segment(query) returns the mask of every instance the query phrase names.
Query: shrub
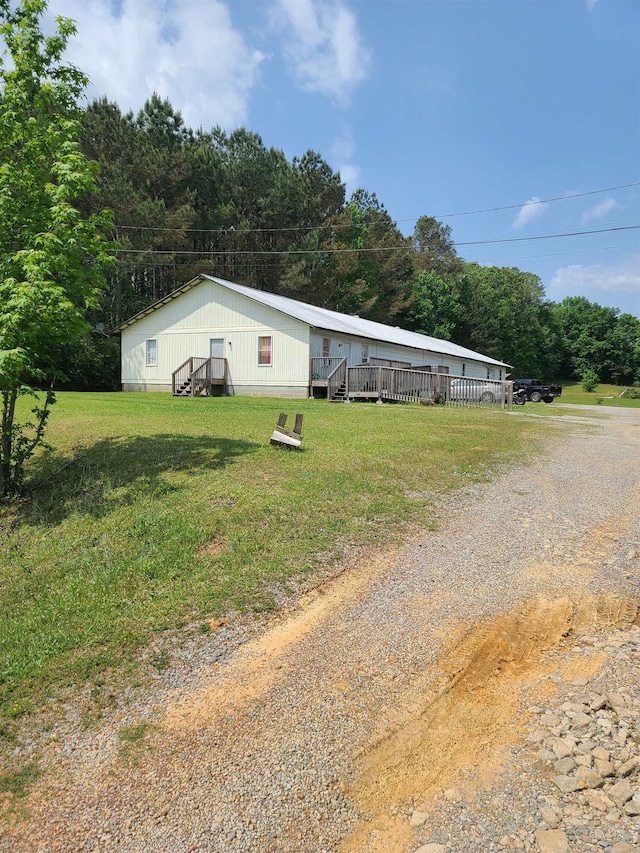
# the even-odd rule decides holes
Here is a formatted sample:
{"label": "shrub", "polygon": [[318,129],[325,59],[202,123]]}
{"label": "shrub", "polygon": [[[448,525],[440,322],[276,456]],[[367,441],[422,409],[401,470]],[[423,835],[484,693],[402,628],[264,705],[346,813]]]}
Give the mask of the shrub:
{"label": "shrub", "polygon": [[583,391],[588,392],[593,392],[596,388],[598,384],[598,377],[596,373],[592,369],[588,369],[583,372],[581,379]]}

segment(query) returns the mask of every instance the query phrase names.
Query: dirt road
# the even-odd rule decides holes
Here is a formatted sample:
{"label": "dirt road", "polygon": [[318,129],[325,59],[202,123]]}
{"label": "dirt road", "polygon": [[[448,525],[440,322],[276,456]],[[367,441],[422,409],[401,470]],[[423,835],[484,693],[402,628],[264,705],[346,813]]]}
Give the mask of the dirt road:
{"label": "dirt road", "polygon": [[[234,643],[232,626],[219,627],[193,648],[176,650],[171,667],[151,696],[123,698],[101,729],[85,732],[71,714],[50,734],[43,758],[48,772],[26,804],[30,818],[6,826],[0,848],[7,851],[253,851],[414,852],[424,840],[429,817],[417,828],[412,812],[429,815],[445,791],[455,790],[472,767],[475,786],[500,786],[504,758],[525,738],[525,704],[550,702],[562,683],[595,678],[615,652],[599,640],[575,653],[576,638],[632,632],[640,622],[640,410],[597,410],[597,418],[578,410],[562,420],[566,435],[532,466],[507,471],[489,483],[471,485],[438,505],[439,530],[391,553],[360,555],[341,576],[313,591],[246,642]],[[509,849],[489,840],[486,847],[432,846],[439,851]]]}

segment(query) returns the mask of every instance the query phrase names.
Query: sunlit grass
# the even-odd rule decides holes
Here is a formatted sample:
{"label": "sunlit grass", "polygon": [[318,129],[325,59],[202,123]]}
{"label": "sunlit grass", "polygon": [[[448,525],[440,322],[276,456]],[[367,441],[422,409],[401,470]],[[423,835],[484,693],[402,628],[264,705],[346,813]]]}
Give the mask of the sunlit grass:
{"label": "sunlit grass", "polygon": [[587,405],[594,405],[633,408],[640,408],[640,399],[621,398],[620,394],[627,386],[614,385],[602,383],[598,385],[594,391],[590,392],[583,391],[581,382],[562,383],[563,392],[559,402]]}
{"label": "sunlit grass", "polygon": [[[551,432],[540,420],[490,411],[408,405],[329,404],[325,401],[290,401],[242,398],[174,399],[164,394],[64,394],[54,408],[47,438],[56,449],[36,462],[28,497],[0,514],[2,598],[0,602],[0,716],[15,718],[30,710],[48,689],[89,679],[132,658],[156,632],[191,625],[200,632],[203,618],[233,609],[272,609],[274,585],[332,563],[349,544],[373,545],[402,540],[408,527],[432,525],[435,499],[471,478],[488,477],[495,464],[534,450]],[[271,431],[282,411],[304,414],[302,454],[269,446]]]}

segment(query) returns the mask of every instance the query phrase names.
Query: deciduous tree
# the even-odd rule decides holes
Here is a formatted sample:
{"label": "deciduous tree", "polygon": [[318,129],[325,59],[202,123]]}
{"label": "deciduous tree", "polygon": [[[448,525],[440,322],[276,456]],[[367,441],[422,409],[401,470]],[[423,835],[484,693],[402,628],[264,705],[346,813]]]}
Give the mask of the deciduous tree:
{"label": "deciduous tree", "polygon": [[513,365],[513,376],[535,376],[547,378],[557,375],[558,360],[554,354],[560,349],[557,332],[551,314],[551,305],[545,300],[544,287],[536,275],[516,268],[482,267],[476,263],[465,264],[464,272],[460,279],[460,297],[463,319],[454,336],[455,342]]}
{"label": "deciduous tree", "polygon": [[564,358],[563,364],[565,375],[580,378],[586,370],[593,370],[600,381],[631,382],[640,370],[640,320],[629,314],[620,314],[618,309],[598,305],[583,297],[568,297],[554,307],[554,313],[561,330]]}
{"label": "deciduous tree", "polygon": [[[2,400],[2,419],[0,429],[0,499],[20,490],[25,464],[44,439],[45,428],[54,396],[55,367],[62,347],[76,339],[86,328],[85,311],[95,302],[109,257],[102,230],[107,224],[106,214],[83,219],[74,203],[93,186],[94,167],[79,151],[80,110],[77,102],[87,83],[84,73],[62,61],[67,42],[75,31],[72,21],[58,17],[56,34],[46,37],[39,26],[46,7],[44,0],[0,0],[0,45],[4,48],[0,65],[0,392]],[[20,397],[34,396],[33,417],[24,422],[17,417]],[[37,389],[47,387],[43,397]]]}

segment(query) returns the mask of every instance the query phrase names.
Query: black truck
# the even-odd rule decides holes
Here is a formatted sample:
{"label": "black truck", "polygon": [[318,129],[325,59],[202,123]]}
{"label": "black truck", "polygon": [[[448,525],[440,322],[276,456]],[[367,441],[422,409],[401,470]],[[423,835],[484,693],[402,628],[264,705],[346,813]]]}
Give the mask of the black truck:
{"label": "black truck", "polygon": [[515,379],[512,390],[517,391],[521,389],[526,393],[527,400],[534,402],[544,401],[546,403],[550,403],[557,397],[561,396],[562,392],[561,386],[545,385],[538,379]]}

